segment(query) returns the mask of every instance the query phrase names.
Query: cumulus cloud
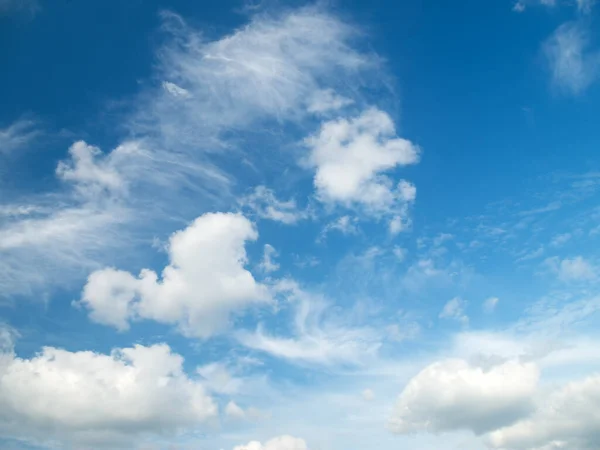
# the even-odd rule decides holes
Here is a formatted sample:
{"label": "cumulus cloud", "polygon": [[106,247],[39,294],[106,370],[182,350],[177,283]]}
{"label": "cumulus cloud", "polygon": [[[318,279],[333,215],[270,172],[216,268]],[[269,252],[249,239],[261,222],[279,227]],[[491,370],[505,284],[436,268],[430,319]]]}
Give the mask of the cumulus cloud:
{"label": "cumulus cloud", "polygon": [[53,440],[65,443],[99,446],[104,445],[116,448],[129,441],[151,435],[174,434],[182,430],[195,430],[217,414],[217,407],[198,380],[188,377],[183,370],[183,357],[172,352],[167,344],[159,344],[148,347],[137,345],[133,347],[116,349],[107,355],[90,351],[71,352],[47,346],[38,354],[28,359],[18,357],[10,350],[4,349],[0,354],[0,429],[3,435],[21,439],[34,439],[44,443]]}
{"label": "cumulus cloud", "polygon": [[388,426],[391,431],[402,434],[421,431],[436,432],[459,430],[470,430],[477,434],[481,434],[515,422],[529,414],[533,408],[533,399],[539,376],[536,365],[509,362],[486,368],[471,364],[464,360],[456,359],[437,362],[427,367],[411,380],[400,395]]}
{"label": "cumulus cloud", "polygon": [[389,115],[375,107],[362,112],[359,116],[348,119],[344,118],[324,122],[317,133],[304,140],[311,152],[306,163],[315,170],[314,183],[318,197],[322,202],[340,204],[347,207],[360,206],[370,213],[401,214],[403,206],[414,201],[416,191],[413,185],[403,180],[396,184],[384,173],[402,166],[418,163],[419,157],[419,149],[409,141],[397,137],[394,125]]}
{"label": "cumulus cloud", "polygon": [[233,450],[308,450],[307,443],[302,439],[286,435],[285,435],[271,439],[263,444],[257,441],[252,441],[245,445],[236,446]]}
{"label": "cumulus cloud", "polygon": [[489,442],[493,448],[521,450],[540,449],[556,450],[564,449],[592,450],[598,447],[600,436],[600,376],[595,375],[580,381],[571,382],[547,395],[540,397],[535,412],[528,417],[516,423],[492,432],[489,437]]}
{"label": "cumulus cloud", "polygon": [[161,278],[152,270],[144,268],[137,277],[128,272],[108,268],[96,271],[90,275],[79,302],[90,310],[90,319],[120,329],[128,328],[130,320],[149,319],[178,326],[179,331],[188,336],[205,338],[226,328],[231,313],[241,310],[250,305],[268,301],[269,295],[267,288],[256,282],[251,273],[244,268],[247,261],[244,243],[257,239],[258,235],[252,223],[240,214],[209,213],[199,217],[187,228],[172,235],[169,241],[168,250],[170,264],[163,269]]}
{"label": "cumulus cloud", "polygon": [[553,82],[558,87],[572,94],[580,94],[590,86],[597,78],[600,72],[600,51],[589,49],[589,32],[581,22],[569,22],[560,26],[544,44],[544,51],[551,69]]}

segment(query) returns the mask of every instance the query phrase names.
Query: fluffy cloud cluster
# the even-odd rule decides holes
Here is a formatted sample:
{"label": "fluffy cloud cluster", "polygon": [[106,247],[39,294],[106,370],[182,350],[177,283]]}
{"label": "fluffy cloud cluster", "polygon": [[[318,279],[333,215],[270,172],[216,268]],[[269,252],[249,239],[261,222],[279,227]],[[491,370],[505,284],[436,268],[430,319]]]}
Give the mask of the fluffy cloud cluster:
{"label": "fluffy cloud cluster", "polygon": [[258,235],[252,223],[240,214],[210,213],[199,217],[187,228],[172,235],[169,242],[168,250],[170,264],[164,268],[160,280],[154,271],[144,268],[137,278],[129,272],[108,268],[97,271],[91,274],[83,291],[80,303],[90,309],[90,318],[96,322],[114,326],[119,329],[127,329],[130,320],[140,318],[177,325],[182,333],[189,336],[206,337],[223,330],[227,326],[230,313],[252,304],[267,301],[269,297],[267,288],[256,282],[251,273],[243,267],[247,261],[245,246],[246,241],[255,240]]}
{"label": "fluffy cloud cluster", "polygon": [[375,108],[371,108],[350,119],[343,118],[324,122],[318,132],[304,141],[311,151],[307,161],[315,170],[314,183],[319,200],[328,203],[338,203],[348,207],[359,205],[371,213],[403,215],[403,206],[414,201],[417,189],[411,184],[403,180],[395,184],[385,173],[398,167],[418,163],[420,150],[409,141],[397,137],[393,121],[386,113]]}
{"label": "fluffy cloud cluster", "polygon": [[515,422],[530,413],[534,407],[533,398],[537,385],[539,373],[535,365],[509,362],[487,368],[471,364],[464,360],[457,359],[438,362],[427,367],[411,380],[400,395],[394,412],[389,422],[389,428],[394,432],[403,434],[418,431],[437,432],[466,429],[481,434]]}
{"label": "fluffy cloud cluster", "polygon": [[257,441],[252,441],[245,445],[236,446],[233,450],[308,450],[307,443],[302,439],[286,435],[285,435],[271,439],[263,444]]}
{"label": "fluffy cloud cluster", "polygon": [[110,443],[116,448],[129,439],[150,434],[174,433],[186,429],[196,429],[203,423],[217,415],[217,407],[198,380],[190,379],[182,370],[183,358],[171,352],[169,346],[162,344],[148,347],[137,345],[131,348],[116,349],[109,355],[89,351],[73,352],[47,346],[37,355],[29,359],[18,358],[5,345],[0,354],[0,429],[3,435],[45,441],[54,439],[99,445]]}

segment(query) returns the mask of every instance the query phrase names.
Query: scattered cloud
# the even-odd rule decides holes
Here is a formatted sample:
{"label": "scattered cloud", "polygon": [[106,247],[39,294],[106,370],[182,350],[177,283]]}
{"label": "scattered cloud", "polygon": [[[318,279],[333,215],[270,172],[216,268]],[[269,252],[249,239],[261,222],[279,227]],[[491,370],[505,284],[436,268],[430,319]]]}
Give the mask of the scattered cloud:
{"label": "scattered cloud", "polygon": [[365,401],[369,402],[374,400],[375,396],[374,392],[370,389],[366,388],[362,393],[362,397]]}
{"label": "scattered cloud", "polygon": [[551,241],[550,245],[554,247],[560,247],[564,245],[566,243],[572,238],[572,234],[570,233],[562,233],[564,234],[559,234],[553,237]]}
{"label": "scattered cloud", "polygon": [[252,441],[245,445],[236,446],[233,450],[308,450],[306,442],[302,439],[293,437],[288,435],[278,437],[274,438],[262,444],[257,441]]}
{"label": "scattered cloud", "polygon": [[231,313],[242,310],[249,305],[269,301],[269,293],[266,287],[256,282],[251,273],[244,268],[247,261],[244,243],[257,239],[258,235],[252,223],[240,214],[208,213],[198,218],[184,230],[175,233],[170,237],[168,249],[170,264],[164,268],[160,281],[155,271],[143,269],[137,277],[128,272],[107,268],[93,272],[89,277],[79,304],[90,310],[90,319],[122,330],[129,328],[129,320],[146,319],[176,325],[184,335],[205,338],[226,328]]}
{"label": "scattered cloud", "polygon": [[483,304],[483,309],[485,313],[490,314],[494,312],[499,302],[499,298],[497,297],[491,297],[487,299],[486,299]]}
{"label": "scattered cloud", "polygon": [[544,44],[543,48],[551,69],[553,82],[559,88],[571,94],[576,95],[586,90],[597,79],[600,69],[600,51],[589,49],[589,32],[581,22],[569,22],[560,26]]}
{"label": "scattered cloud", "polygon": [[439,315],[439,318],[444,319],[450,319],[458,321],[465,325],[470,321],[464,310],[467,304],[468,303],[457,296],[446,303],[443,308]]}
{"label": "scattered cloud", "polygon": [[[35,121],[24,119],[19,119],[6,128],[0,130],[0,154],[8,154],[26,147],[33,142],[35,138],[39,136],[40,132]],[[0,0],[0,15],[2,15],[3,9],[3,5],[2,0]],[[20,2],[14,1],[15,4]]]}
{"label": "scattered cloud", "polygon": [[263,186],[257,186],[252,193],[244,197],[240,201],[241,206],[248,208],[260,218],[281,222],[285,224],[294,224],[303,219],[308,218],[308,212],[299,210],[294,199],[283,201],[277,199],[273,191]]}
{"label": "scattered cloud", "polygon": [[269,244],[265,244],[263,254],[263,258],[259,266],[260,270],[265,273],[270,273],[279,270],[280,266],[272,259],[278,256],[278,252],[276,251],[274,247]]}
{"label": "scattered cloud", "polygon": [[544,262],[545,266],[558,276],[559,279],[564,282],[573,282],[590,281],[596,279],[598,275],[598,269],[590,262],[578,255],[577,257],[561,259],[556,257],[547,258]]}

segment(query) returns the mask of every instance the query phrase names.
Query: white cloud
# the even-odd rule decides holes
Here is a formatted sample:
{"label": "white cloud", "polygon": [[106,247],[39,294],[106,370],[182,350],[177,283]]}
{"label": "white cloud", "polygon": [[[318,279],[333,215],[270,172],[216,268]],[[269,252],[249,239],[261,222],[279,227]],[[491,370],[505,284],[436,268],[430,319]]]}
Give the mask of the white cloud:
{"label": "white cloud", "polygon": [[198,217],[190,226],[171,235],[168,249],[170,264],[164,268],[160,281],[154,271],[144,268],[137,277],[127,272],[107,268],[92,273],[83,291],[80,303],[90,309],[90,318],[97,322],[114,326],[119,329],[127,329],[130,320],[140,318],[177,325],[181,333],[190,336],[207,337],[226,328],[231,313],[241,310],[250,305],[269,300],[269,295],[266,287],[256,282],[251,273],[244,268],[247,261],[244,245],[246,241],[256,240],[258,235],[252,223],[239,214],[211,213]]}
{"label": "white cloud", "polygon": [[276,251],[274,247],[269,244],[265,244],[264,249],[262,262],[259,264],[259,268],[265,273],[270,273],[279,270],[280,266],[272,259],[278,256],[278,252]]}
{"label": "white cloud", "polygon": [[117,191],[124,188],[124,181],[115,168],[110,166],[110,162],[106,160],[103,154],[99,148],[89,145],[82,141],[78,141],[69,148],[70,161],[62,161],[57,165],[56,172],[57,176],[64,180],[72,182],[86,195],[98,195],[98,190],[106,189],[110,191]]}
{"label": "white cloud", "polygon": [[463,430],[470,430],[477,434],[481,434],[499,427],[511,424],[530,413],[533,407],[532,401],[539,377],[538,370],[535,365],[510,362],[488,368],[472,365],[463,360],[456,359],[437,362],[427,367],[411,380],[400,395],[388,426],[391,431],[402,434],[419,431],[436,432]]}
{"label": "white cloud", "polygon": [[358,233],[358,229],[356,224],[357,220],[356,217],[351,217],[346,215],[338,218],[332,222],[328,223],[323,229],[320,235],[319,240],[324,239],[329,232],[336,230],[345,235],[353,235]]}
{"label": "white cloud", "polygon": [[175,355],[165,343],[148,347],[137,345],[131,348],[114,349],[109,355],[88,351],[72,352],[47,346],[38,354],[28,359],[18,358],[11,351],[0,353],[0,430],[4,436],[47,442],[54,439],[64,443],[118,446],[147,435],[172,434],[186,429],[194,430],[217,414],[217,407],[198,381],[190,378],[183,371],[183,357]]}
{"label": "white cloud", "polygon": [[397,246],[394,246],[393,251],[393,253],[400,262],[404,261],[405,260],[408,253],[408,249]]}
{"label": "white cloud", "polygon": [[489,441],[493,448],[520,450],[538,449],[543,450],[573,449],[584,450],[592,450],[597,448],[600,435],[600,376],[592,376],[581,381],[574,381],[548,394],[540,396],[535,412],[528,417],[514,424],[495,431],[489,436]]}
{"label": "white cloud", "polygon": [[164,81],[162,84],[163,88],[168,92],[175,97],[186,98],[190,97],[190,93],[186,90],[175,84],[167,81]]}
{"label": "white cloud", "polygon": [[464,324],[468,323],[469,319],[464,310],[467,304],[468,303],[457,296],[446,303],[443,308],[439,315],[439,318],[446,319],[451,319],[456,320]]}
{"label": "white cloud", "polygon": [[580,94],[594,82],[600,72],[600,51],[589,51],[589,32],[581,22],[569,22],[560,26],[544,44],[544,51],[551,68],[553,81],[558,87],[572,94]]}
{"label": "white cloud", "polygon": [[592,263],[580,256],[577,257],[561,259],[557,257],[548,258],[544,261],[544,265],[557,275],[560,280],[566,282],[575,282],[588,281],[596,279],[598,275],[598,270]]}
{"label": "white cloud", "polygon": [[316,170],[314,182],[318,198],[324,203],[338,203],[348,207],[359,205],[370,213],[395,213],[404,215],[402,208],[405,204],[414,201],[416,191],[413,185],[402,179],[395,188],[391,179],[383,173],[401,166],[418,163],[420,150],[409,141],[396,137],[395,127],[391,119],[386,113],[375,108],[371,108],[354,118],[333,120],[324,122],[317,134],[305,139],[305,143],[310,149],[310,155],[307,159],[308,165]]}
{"label": "white cloud", "polygon": [[[6,128],[0,130],[0,154],[7,154],[24,147],[31,143],[40,133],[35,127],[35,121],[24,119],[19,119]],[[2,4],[0,1],[0,15],[2,12]]]}
{"label": "white cloud", "polygon": [[306,442],[302,439],[286,435],[285,435],[271,439],[263,444],[257,441],[252,441],[245,445],[236,446],[233,450],[308,450]]}
{"label": "white cloud", "polygon": [[293,224],[308,217],[307,212],[299,210],[296,204],[295,200],[291,199],[287,201],[281,201],[277,199],[273,191],[263,186],[257,186],[252,193],[244,197],[240,200],[240,204],[248,208],[260,218],[267,219],[288,224]]}
{"label": "white cloud", "polygon": [[286,296],[293,303],[296,310],[292,332],[291,336],[277,337],[265,333],[260,325],[254,333],[243,331],[237,333],[238,341],[247,347],[268,353],[276,357],[282,358],[298,364],[313,364],[329,366],[339,364],[360,365],[375,358],[381,345],[382,336],[380,332],[368,327],[357,327],[344,323],[344,319],[339,313],[332,315],[328,309],[328,305],[323,299],[305,292],[298,287],[295,282],[282,282],[275,289]]}
{"label": "white cloud", "polygon": [[181,17],[171,13],[163,13],[164,30],[172,37],[159,53],[159,77],[187,92],[186,101],[172,94],[173,90],[161,87],[140,110],[134,124],[137,132],[155,139],[156,147],[167,149],[174,146],[196,160],[201,149],[211,152],[231,146],[222,144],[222,131],[241,130],[266,120],[300,119],[306,113],[306,100],[325,90],[335,88],[342,78],[347,82],[366,70],[375,69],[377,62],[373,57],[356,51],[350,44],[358,35],[354,28],[320,8],[308,7],[281,14],[256,14],[247,25],[228,35],[213,41],[206,40],[201,32],[187,25]]}
{"label": "white cloud", "polygon": [[308,105],[307,110],[312,113],[321,114],[338,110],[353,103],[353,100],[339,95],[332,89],[323,89],[325,90],[320,90],[313,93],[308,101]]}
{"label": "white cloud", "polygon": [[484,312],[489,314],[493,312],[496,308],[499,302],[499,298],[497,297],[491,297],[487,299],[486,299],[483,304],[483,308]]}
{"label": "white cloud", "polygon": [[577,0],[577,7],[580,12],[585,13],[589,13],[593,10],[592,9],[596,3],[596,0]]}

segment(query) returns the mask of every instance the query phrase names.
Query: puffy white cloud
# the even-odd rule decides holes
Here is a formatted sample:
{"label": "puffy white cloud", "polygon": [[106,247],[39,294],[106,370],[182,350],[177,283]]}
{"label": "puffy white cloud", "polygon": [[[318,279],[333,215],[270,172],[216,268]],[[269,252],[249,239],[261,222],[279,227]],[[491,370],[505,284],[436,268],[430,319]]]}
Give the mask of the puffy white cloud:
{"label": "puffy white cloud", "polygon": [[296,204],[295,200],[291,199],[287,201],[279,201],[272,190],[264,186],[257,186],[252,193],[244,197],[240,201],[241,205],[247,207],[259,217],[265,219],[281,222],[285,224],[293,224],[308,217],[307,212],[299,210]]}
{"label": "puffy white cloud", "polygon": [[284,435],[272,439],[263,444],[257,441],[252,441],[245,445],[236,446],[233,450],[308,450],[307,444],[303,439],[297,438],[288,435]]}
{"label": "puffy white cloud", "polygon": [[57,167],[56,172],[61,179],[73,182],[88,193],[94,194],[97,189],[119,190],[123,188],[124,183],[121,177],[118,173],[104,158],[100,149],[89,145],[83,141],[78,141],[69,148],[69,153],[72,161],[60,161]]}
{"label": "puffy white cloud", "polygon": [[530,413],[533,407],[533,399],[539,376],[538,368],[532,364],[524,364],[512,361],[486,368],[474,365],[460,359],[454,359],[434,363],[424,369],[409,382],[400,395],[388,426],[391,431],[402,434],[419,431],[438,432],[457,430],[471,430],[478,435],[515,422]]}
{"label": "puffy white cloud", "polygon": [[499,298],[497,297],[489,297],[491,298],[486,299],[483,304],[483,308],[484,312],[489,314],[493,312],[496,308],[499,302]]}
{"label": "puffy white cloud", "polygon": [[401,204],[413,201],[416,193],[414,186],[403,180],[394,188],[392,180],[383,173],[407,164],[415,164],[419,159],[419,149],[409,141],[396,137],[395,127],[391,119],[386,113],[375,108],[371,108],[354,118],[333,120],[323,123],[319,131],[304,141],[311,151],[306,163],[316,170],[314,183],[319,199],[327,203],[339,203],[346,206],[360,205],[370,212],[386,213],[393,212]]}
{"label": "puffy white cloud", "polygon": [[455,297],[446,303],[443,308],[439,315],[439,318],[446,319],[451,319],[456,320],[464,324],[468,323],[469,319],[464,310],[467,304],[464,300],[458,297]]}
{"label": "puffy white cloud", "polygon": [[[4,153],[6,154],[22,148],[33,141],[39,134],[39,132],[35,127],[35,121],[24,119],[19,119],[4,129],[0,129],[0,154]],[[0,14],[2,11],[2,5],[0,1]]]}
{"label": "puffy white cloud", "polygon": [[567,449],[592,450],[597,448],[600,437],[600,376],[596,375],[580,381],[574,381],[550,393],[540,397],[535,412],[529,417],[514,424],[492,432],[489,437],[489,443],[495,448],[517,450],[550,450]]}
{"label": "puffy white cloud", "polygon": [[175,353],[165,343],[148,347],[137,345],[131,348],[114,349],[109,355],[88,351],[72,352],[47,346],[38,354],[28,359],[16,357],[11,350],[4,349],[0,355],[0,430],[4,436],[48,442],[53,439],[66,444],[106,445],[117,448],[129,441],[150,435],[175,433],[182,430],[195,430],[217,414],[217,406],[205,392],[200,382],[187,376],[182,369],[183,358]]}
{"label": "puffy white cloud", "polygon": [[582,92],[594,82],[600,72],[600,51],[589,50],[589,32],[581,22],[569,22],[560,26],[544,44],[544,51],[551,69],[553,81],[558,87],[567,91],[572,94],[578,94]]}
{"label": "puffy white cloud", "polygon": [[568,282],[588,281],[596,279],[598,275],[598,270],[592,263],[580,256],[577,257],[561,259],[557,257],[548,258],[544,261],[544,265],[549,268],[552,272],[556,274],[561,281]]}
{"label": "puffy white cloud", "polygon": [[126,272],[108,268],[90,274],[79,303],[89,308],[91,320],[123,329],[127,328],[130,320],[140,318],[177,325],[180,331],[187,336],[207,337],[226,328],[230,314],[252,304],[270,300],[267,287],[256,282],[251,273],[243,267],[247,261],[244,245],[246,241],[255,240],[258,236],[253,224],[240,214],[209,213],[199,217],[187,228],[170,236],[168,248],[170,264],[163,269],[160,281],[156,272],[149,269],[142,270],[138,277]]}

